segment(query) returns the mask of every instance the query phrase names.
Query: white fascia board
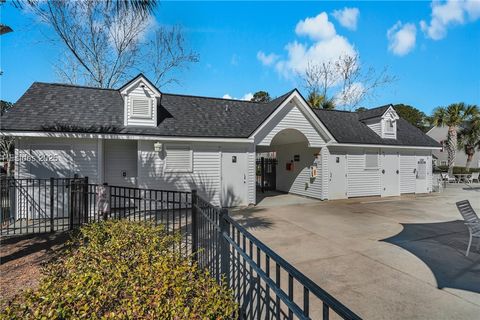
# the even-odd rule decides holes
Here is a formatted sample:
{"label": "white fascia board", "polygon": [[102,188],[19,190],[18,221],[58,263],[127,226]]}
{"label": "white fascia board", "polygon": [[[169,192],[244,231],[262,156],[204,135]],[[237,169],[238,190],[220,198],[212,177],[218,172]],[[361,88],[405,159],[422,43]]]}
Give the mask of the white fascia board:
{"label": "white fascia board", "polygon": [[327,147],[349,147],[370,148],[389,148],[406,149],[427,150],[438,150],[442,149],[441,147],[437,147],[417,146],[393,145],[370,144],[363,144],[341,143],[329,143],[328,142]]}
{"label": "white fascia board", "polygon": [[159,92],[156,88],[149,84],[151,83],[144,77],[142,76],[137,79],[124,88],[123,89],[121,92],[122,95],[127,95],[130,88],[137,86],[139,82],[143,82],[146,86],[155,93],[157,97],[160,97],[161,96],[161,92]]}
{"label": "white fascia board", "polygon": [[147,135],[113,134],[82,133],[73,133],[51,132],[34,132],[12,131],[1,131],[0,136],[30,137],[71,138],[103,139],[138,140],[150,140],[188,142],[215,142],[238,143],[253,143],[255,140],[248,138],[219,138],[197,137],[181,137],[163,136]]}
{"label": "white fascia board", "polygon": [[316,115],[314,113],[311,109],[306,102],[296,90],[290,95],[290,96],[286,98],[280,106],[258,127],[249,137],[253,139],[257,133],[261,131],[268,123],[270,121],[295,97],[300,101],[300,107],[309,115],[311,120],[313,120],[315,124],[325,132],[330,140],[331,141],[335,141],[334,137],[331,134]]}

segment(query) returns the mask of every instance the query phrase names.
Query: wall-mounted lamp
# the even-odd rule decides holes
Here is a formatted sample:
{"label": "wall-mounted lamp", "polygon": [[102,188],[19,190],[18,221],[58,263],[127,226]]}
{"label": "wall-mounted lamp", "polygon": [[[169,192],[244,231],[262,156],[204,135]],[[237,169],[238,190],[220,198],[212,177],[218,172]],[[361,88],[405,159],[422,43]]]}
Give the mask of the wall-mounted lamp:
{"label": "wall-mounted lamp", "polygon": [[154,143],[154,151],[157,152],[161,152],[163,148],[163,144],[162,143],[157,141],[157,142]]}

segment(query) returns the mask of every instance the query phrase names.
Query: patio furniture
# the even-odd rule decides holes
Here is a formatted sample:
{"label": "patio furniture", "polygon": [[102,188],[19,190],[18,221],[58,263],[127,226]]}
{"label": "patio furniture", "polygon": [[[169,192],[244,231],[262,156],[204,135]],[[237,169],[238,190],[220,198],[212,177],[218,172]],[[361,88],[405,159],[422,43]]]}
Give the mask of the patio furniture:
{"label": "patio furniture", "polygon": [[471,183],[472,183],[476,181],[478,183],[480,182],[479,177],[480,176],[480,172],[476,172],[472,173],[468,180],[470,184]]}
{"label": "patio furniture", "polygon": [[463,200],[455,203],[460,213],[464,219],[464,222],[467,227],[469,231],[469,241],[466,253],[466,256],[468,256],[473,238],[478,238],[479,240],[477,244],[477,252],[480,246],[480,220],[473,208],[468,200]]}
{"label": "patio furniture", "polygon": [[441,174],[443,181],[449,182],[449,183],[453,182],[454,183],[458,182],[457,178],[451,176],[447,173],[441,173]]}
{"label": "patio furniture", "polygon": [[457,180],[458,183],[462,182],[466,182],[467,184],[469,181],[469,177],[472,175],[468,173],[469,174],[456,174],[454,175]]}

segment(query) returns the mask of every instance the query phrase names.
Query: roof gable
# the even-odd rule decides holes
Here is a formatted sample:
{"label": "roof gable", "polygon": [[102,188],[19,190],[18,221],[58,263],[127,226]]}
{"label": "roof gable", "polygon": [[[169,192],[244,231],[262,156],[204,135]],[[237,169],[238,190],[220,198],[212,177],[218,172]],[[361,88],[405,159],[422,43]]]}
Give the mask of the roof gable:
{"label": "roof gable", "polygon": [[159,89],[146,77],[141,73],[135,77],[131,80],[118,89],[121,93],[125,95],[129,93],[132,88],[135,88],[140,85],[148,86],[149,89],[154,92],[157,97],[161,97],[161,93]]}

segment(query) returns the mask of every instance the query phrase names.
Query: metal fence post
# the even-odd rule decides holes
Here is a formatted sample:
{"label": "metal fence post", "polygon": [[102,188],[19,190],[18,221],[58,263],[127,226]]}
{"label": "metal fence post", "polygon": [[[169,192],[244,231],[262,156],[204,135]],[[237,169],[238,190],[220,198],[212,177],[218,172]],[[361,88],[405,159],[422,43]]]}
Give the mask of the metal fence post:
{"label": "metal fence post", "polygon": [[229,223],[226,221],[225,217],[229,215],[227,209],[221,209],[220,216],[220,234],[221,256],[221,273],[223,274],[226,284],[230,284],[230,245],[228,241],[225,237],[230,237],[229,227]]}
{"label": "metal fence post", "polygon": [[196,262],[197,259],[198,243],[198,218],[197,207],[198,203],[197,194],[197,190],[192,190],[191,195],[191,204],[192,234],[192,254],[193,258]]}
{"label": "metal fence post", "polygon": [[75,187],[75,175],[73,179],[74,180],[70,179],[68,180],[69,192],[69,217],[69,230],[73,230],[73,225],[74,215],[73,217],[74,212],[73,212],[75,207],[73,202],[75,201],[74,192],[73,188]]}
{"label": "metal fence post", "polygon": [[85,177],[84,180],[83,196],[84,204],[84,216],[83,223],[88,223],[89,210],[89,194],[88,190],[89,186],[89,181],[88,177]]}
{"label": "metal fence post", "polygon": [[54,186],[55,180],[52,176],[50,179],[50,232],[54,233]]}
{"label": "metal fence post", "polygon": [[261,157],[261,192],[264,193],[265,189],[265,158],[263,157]]}

